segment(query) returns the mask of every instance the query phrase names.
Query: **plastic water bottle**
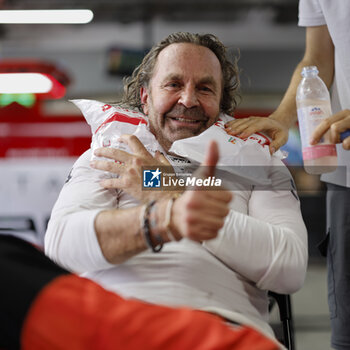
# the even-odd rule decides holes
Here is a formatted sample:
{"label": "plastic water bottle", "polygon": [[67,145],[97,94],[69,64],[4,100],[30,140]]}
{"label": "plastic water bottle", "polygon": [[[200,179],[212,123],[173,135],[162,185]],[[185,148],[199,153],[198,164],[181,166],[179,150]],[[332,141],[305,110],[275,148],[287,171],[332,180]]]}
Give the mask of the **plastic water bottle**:
{"label": "plastic water bottle", "polygon": [[318,70],[316,66],[303,67],[302,74],[303,77],[298,87],[296,97],[297,111],[301,138],[303,162],[305,171],[311,174],[320,174],[334,171],[337,166],[337,157],[336,146],[328,141],[328,131],[322,138],[318,144],[314,145],[310,145],[309,141],[312,133],[322,120],[332,115],[331,109],[329,92],[325,84],[318,75]]}

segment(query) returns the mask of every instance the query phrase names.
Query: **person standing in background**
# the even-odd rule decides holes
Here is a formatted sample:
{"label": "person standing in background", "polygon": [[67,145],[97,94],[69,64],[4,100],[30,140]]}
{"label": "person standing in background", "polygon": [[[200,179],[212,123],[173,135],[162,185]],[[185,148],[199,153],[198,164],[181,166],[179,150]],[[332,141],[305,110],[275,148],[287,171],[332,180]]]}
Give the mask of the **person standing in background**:
{"label": "person standing in background", "polygon": [[252,117],[231,122],[226,126],[226,130],[233,135],[247,137],[251,134],[258,131],[265,131],[272,139],[270,150],[272,154],[288,140],[288,128],[294,124],[297,118],[296,103],[296,91],[300,81],[302,68],[306,66],[317,66],[321,77],[329,89],[332,87],[331,98],[333,115],[321,123],[314,132],[312,136],[311,144],[316,144],[326,132],[330,130],[330,141],[337,144],[338,162],[338,169],[331,173],[322,175],[321,180],[327,183],[327,232],[328,300],[331,322],[332,337],[331,342],[333,348],[343,350],[350,349],[350,334],[348,326],[350,319],[350,254],[350,136],[346,136],[342,141],[339,135],[350,128],[350,20],[350,2],[345,0],[336,1],[326,0],[299,0],[299,26],[306,27],[306,41],[304,57],[297,66],[292,76],[290,84],[279,106],[268,118]]}

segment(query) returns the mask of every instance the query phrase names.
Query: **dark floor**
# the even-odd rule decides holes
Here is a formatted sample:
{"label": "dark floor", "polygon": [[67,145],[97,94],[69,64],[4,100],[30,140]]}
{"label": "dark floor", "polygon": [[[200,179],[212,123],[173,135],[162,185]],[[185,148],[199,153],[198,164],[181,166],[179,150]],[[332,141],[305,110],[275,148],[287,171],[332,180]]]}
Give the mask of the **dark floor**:
{"label": "dark floor", "polygon": [[296,350],[327,350],[331,349],[330,344],[330,330],[327,300],[326,267],[325,263],[320,260],[315,261],[311,260],[309,264],[306,280],[303,288],[292,296],[292,307],[294,314],[294,322],[295,332]]}

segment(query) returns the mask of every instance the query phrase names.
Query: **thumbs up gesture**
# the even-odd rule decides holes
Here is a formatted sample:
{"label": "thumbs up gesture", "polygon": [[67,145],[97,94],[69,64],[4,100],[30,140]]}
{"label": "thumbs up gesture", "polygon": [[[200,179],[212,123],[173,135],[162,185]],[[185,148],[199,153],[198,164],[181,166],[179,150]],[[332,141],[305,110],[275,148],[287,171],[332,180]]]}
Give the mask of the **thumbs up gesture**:
{"label": "thumbs up gesture", "polygon": [[[170,225],[171,230],[178,236],[185,237],[198,242],[215,238],[224,224],[225,218],[229,212],[229,204],[232,198],[232,194],[228,191],[223,189],[217,190],[210,189],[206,190],[195,187],[185,191],[174,203],[172,219]],[[217,143],[213,140],[208,147],[204,161],[194,176],[202,178],[204,180],[209,177],[215,175],[215,170],[219,157],[219,152]]]}

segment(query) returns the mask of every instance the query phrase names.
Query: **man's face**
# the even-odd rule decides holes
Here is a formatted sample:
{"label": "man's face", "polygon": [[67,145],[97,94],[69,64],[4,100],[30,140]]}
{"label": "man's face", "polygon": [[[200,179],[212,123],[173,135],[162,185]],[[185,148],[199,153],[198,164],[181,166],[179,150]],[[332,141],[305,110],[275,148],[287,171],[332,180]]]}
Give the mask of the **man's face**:
{"label": "man's face", "polygon": [[160,52],[148,88],[141,88],[141,100],[144,112],[149,118],[151,131],[155,134],[159,142],[167,151],[172,144],[176,140],[198,135],[212,125],[218,118],[222,93],[222,75],[220,62],[214,53],[209,49],[205,47],[188,43],[179,43],[170,45]]}

